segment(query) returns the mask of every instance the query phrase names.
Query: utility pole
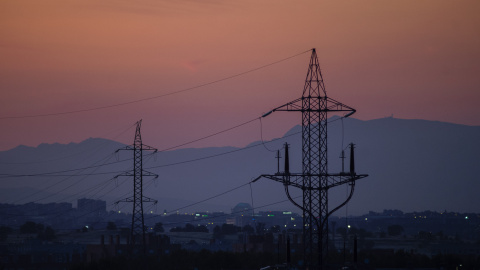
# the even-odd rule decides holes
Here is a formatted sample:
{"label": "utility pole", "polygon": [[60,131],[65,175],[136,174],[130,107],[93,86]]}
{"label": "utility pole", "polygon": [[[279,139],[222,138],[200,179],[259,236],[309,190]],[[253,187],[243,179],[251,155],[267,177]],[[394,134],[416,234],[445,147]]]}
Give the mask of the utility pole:
{"label": "utility pole", "polygon": [[133,151],[133,161],[134,165],[133,170],[125,172],[116,176],[133,176],[133,196],[117,201],[116,204],[120,202],[129,202],[133,203],[132,220],[130,238],[130,243],[133,253],[142,252],[144,255],[146,252],[146,243],[145,228],[143,210],[143,202],[152,202],[156,204],[158,200],[156,200],[143,196],[143,176],[152,176],[158,179],[158,175],[147,171],[143,170],[143,151],[152,151],[157,152],[157,149],[143,144],[140,131],[142,120],[141,120],[136,123],[136,131],[133,145],[127,146],[116,151],[117,152],[121,150],[129,150]]}
{"label": "utility pole", "polygon": [[[261,117],[265,117],[275,111],[301,112],[302,120],[302,173],[290,173],[288,165],[288,145],[285,145],[285,173],[270,175],[265,174],[258,177],[255,181],[262,177],[270,179],[284,184],[286,195],[293,204],[301,209],[303,213],[303,242],[305,269],[327,269],[328,239],[328,217],[334,212],[346,204],[353,195],[355,181],[368,176],[356,174],[354,170],[347,173],[328,174],[327,147],[327,121],[328,113],[335,112],[345,112],[347,117],[355,113],[354,109],[327,96],[315,48],[312,53],[303,91],[302,97],[276,108]],[[349,197],[341,204],[329,212],[328,207],[328,189],[345,184],[350,185],[351,189]],[[301,203],[296,202],[290,197],[289,187],[295,187],[301,189],[303,193],[303,199]],[[354,168],[353,149],[353,143],[351,149],[351,168]]]}

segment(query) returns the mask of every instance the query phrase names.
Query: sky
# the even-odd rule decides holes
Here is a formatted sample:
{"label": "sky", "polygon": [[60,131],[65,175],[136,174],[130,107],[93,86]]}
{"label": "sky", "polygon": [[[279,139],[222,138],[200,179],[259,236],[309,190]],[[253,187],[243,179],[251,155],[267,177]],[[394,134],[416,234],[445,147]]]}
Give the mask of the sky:
{"label": "sky", "polygon": [[[480,122],[480,1],[408,0],[321,1],[256,0],[229,1],[101,0],[0,0],[0,152],[21,145],[36,146],[42,143],[62,143],[79,142],[91,137],[114,139],[123,143],[133,143],[135,121],[142,119],[142,137],[145,144],[162,149],[181,144],[246,122],[301,96],[310,56],[310,48],[316,48],[328,95],[356,109],[355,118],[366,120],[387,117],[441,121],[478,126]],[[253,141],[280,137],[301,120],[299,113],[277,113],[218,136],[192,144],[187,147],[224,146],[244,146]],[[89,109],[125,103],[143,99],[148,100],[99,110]],[[58,114],[78,110],[88,110],[80,113]]]}

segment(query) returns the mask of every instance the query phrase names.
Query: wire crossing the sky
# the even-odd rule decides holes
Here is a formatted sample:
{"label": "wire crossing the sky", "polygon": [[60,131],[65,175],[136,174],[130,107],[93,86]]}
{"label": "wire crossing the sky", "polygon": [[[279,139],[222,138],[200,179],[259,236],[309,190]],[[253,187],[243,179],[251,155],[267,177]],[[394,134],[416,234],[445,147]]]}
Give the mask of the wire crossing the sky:
{"label": "wire crossing the sky", "polygon": [[[83,170],[91,168],[95,168],[127,161],[131,160],[131,158],[128,159],[107,163],[100,165],[93,165],[86,167],[67,170],[46,172],[31,174],[0,174],[0,178],[30,177],[35,177],[39,176],[48,177],[55,177],[78,176],[86,176],[116,174],[121,171],[114,171],[80,174],[82,173],[68,174],[61,174],[67,172],[74,172],[79,170]],[[150,169],[167,167],[190,163],[208,159],[231,154],[263,145],[266,149],[266,144],[272,143],[282,139],[302,133],[299,131],[284,136],[279,138],[275,138],[269,141],[263,141],[263,137],[259,143],[257,143],[241,148],[239,148],[219,153],[201,157],[172,163],[162,164],[149,167],[145,169]],[[260,118],[256,118],[235,126],[195,140],[178,145],[166,148],[159,151],[162,152],[170,150],[195,142],[214,136],[239,127],[247,124],[259,119]],[[345,116],[344,116],[328,121],[330,123],[343,119]],[[149,155],[156,155],[156,153],[146,154]]]}
{"label": "wire crossing the sky", "polygon": [[229,76],[205,83],[179,90],[163,94],[145,98],[115,104],[91,108],[60,112],[19,116],[8,116],[0,117],[0,120],[32,118],[43,117],[57,116],[64,115],[87,112],[106,109],[123,106],[146,101],[165,97],[186,92],[190,91],[214,84],[245,75],[268,67],[288,60],[304,54],[308,52],[312,51],[312,49],[306,51],[278,60],[271,63]]}

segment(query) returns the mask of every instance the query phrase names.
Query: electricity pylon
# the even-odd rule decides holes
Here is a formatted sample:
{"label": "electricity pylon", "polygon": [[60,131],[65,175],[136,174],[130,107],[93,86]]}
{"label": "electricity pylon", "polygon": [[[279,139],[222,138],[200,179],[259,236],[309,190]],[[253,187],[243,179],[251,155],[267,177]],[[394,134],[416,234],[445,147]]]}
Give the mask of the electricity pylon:
{"label": "electricity pylon", "polygon": [[146,253],[146,245],[145,228],[143,210],[143,202],[152,202],[156,204],[158,200],[156,200],[143,196],[143,176],[149,176],[158,177],[158,175],[147,171],[143,170],[143,151],[152,151],[157,152],[157,149],[146,145],[142,143],[141,132],[140,132],[142,120],[141,120],[136,123],[136,131],[133,145],[127,146],[116,151],[117,152],[121,150],[133,150],[134,164],[133,170],[125,172],[116,176],[133,176],[133,182],[134,194],[130,197],[116,202],[117,205],[120,202],[133,202],[132,220],[131,227],[130,243],[132,248],[132,252],[141,252]]}
{"label": "electricity pylon", "polygon": [[[346,204],[353,195],[355,181],[368,176],[364,174],[360,175],[355,173],[353,159],[353,143],[351,147],[351,171],[347,173],[328,174],[327,143],[327,121],[328,113],[335,112],[345,112],[347,117],[355,113],[354,109],[331,98],[327,97],[322,75],[315,49],[313,48],[302,97],[272,110],[261,117],[265,117],[271,113],[277,111],[301,112],[302,116],[302,173],[290,173],[288,165],[288,145],[285,146],[285,172],[272,175],[263,174],[254,181],[262,177],[283,183],[287,196],[292,203],[303,211],[303,237],[305,269],[326,269],[327,265],[328,241],[328,217],[334,212]],[[328,211],[328,192],[331,188],[349,183],[351,190],[350,195],[347,200],[332,210]],[[303,203],[296,203],[290,196],[289,187],[295,187],[301,189],[303,193]]]}

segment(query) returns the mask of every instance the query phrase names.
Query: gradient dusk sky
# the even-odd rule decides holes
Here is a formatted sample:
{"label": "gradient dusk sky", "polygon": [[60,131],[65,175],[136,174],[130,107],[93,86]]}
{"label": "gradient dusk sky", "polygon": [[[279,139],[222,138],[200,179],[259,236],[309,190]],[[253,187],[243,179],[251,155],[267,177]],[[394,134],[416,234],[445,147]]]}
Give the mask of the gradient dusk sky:
{"label": "gradient dusk sky", "polygon": [[[397,118],[434,120],[480,126],[480,1],[410,0],[315,1],[257,0],[236,1],[150,0],[131,1],[123,0],[0,0],[0,152],[21,145],[36,146],[41,143],[60,143],[79,142],[90,137],[103,137],[129,144],[133,141],[134,129],[121,133],[143,118],[142,132],[144,143],[161,149],[195,139],[253,119],[274,108],[301,96],[310,54],[307,52],[269,67],[224,81],[189,91],[123,106],[78,113],[44,117],[22,117],[87,109],[117,104],[174,92],[231,76],[316,48],[329,96],[358,110],[353,117],[364,120],[393,116]],[[254,122],[236,130],[189,146],[243,146],[260,138],[260,122]],[[262,121],[265,138],[280,137],[289,129],[300,122],[300,115],[289,113],[275,113]]]}

